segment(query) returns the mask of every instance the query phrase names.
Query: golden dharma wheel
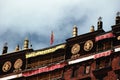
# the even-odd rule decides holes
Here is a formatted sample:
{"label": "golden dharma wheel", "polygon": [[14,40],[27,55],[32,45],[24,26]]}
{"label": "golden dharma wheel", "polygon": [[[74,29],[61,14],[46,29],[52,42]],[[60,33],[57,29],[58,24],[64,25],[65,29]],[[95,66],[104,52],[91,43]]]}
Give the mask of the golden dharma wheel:
{"label": "golden dharma wheel", "polygon": [[84,47],[85,52],[86,51],[90,51],[93,47],[93,41],[91,40],[89,40],[85,42]]}
{"label": "golden dharma wheel", "polygon": [[23,64],[23,63],[22,59],[17,59],[14,64],[14,68],[17,69],[21,68]]}
{"label": "golden dharma wheel", "polygon": [[71,53],[73,54],[77,54],[80,50],[80,45],[78,44],[74,44],[72,48],[71,49]]}
{"label": "golden dharma wheel", "polygon": [[10,70],[12,65],[13,64],[9,61],[6,61],[3,66],[2,68],[3,72],[6,72]]}

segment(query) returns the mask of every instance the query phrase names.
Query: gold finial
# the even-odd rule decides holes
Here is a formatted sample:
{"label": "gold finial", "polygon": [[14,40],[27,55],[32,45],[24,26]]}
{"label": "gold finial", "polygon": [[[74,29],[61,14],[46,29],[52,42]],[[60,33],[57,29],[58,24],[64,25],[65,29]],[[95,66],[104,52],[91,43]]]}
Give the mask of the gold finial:
{"label": "gold finial", "polygon": [[16,52],[19,51],[19,45],[17,45],[15,49]]}
{"label": "gold finial", "polygon": [[27,37],[24,41],[24,49],[28,49],[29,43],[29,41]]}
{"label": "gold finial", "polygon": [[94,26],[92,25],[90,29],[90,32],[94,32],[95,30],[94,31]]}
{"label": "gold finial", "polygon": [[76,33],[78,33],[77,26],[75,25],[74,24],[72,36],[75,37],[79,34]]}

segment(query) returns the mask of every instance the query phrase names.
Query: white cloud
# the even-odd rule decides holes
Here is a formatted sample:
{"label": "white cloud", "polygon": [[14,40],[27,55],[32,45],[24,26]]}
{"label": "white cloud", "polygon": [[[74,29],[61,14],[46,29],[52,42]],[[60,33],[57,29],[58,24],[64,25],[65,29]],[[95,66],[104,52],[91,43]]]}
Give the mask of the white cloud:
{"label": "white cloud", "polygon": [[[71,34],[72,28],[72,27],[74,24],[78,25],[79,29],[79,34],[87,33],[88,32],[91,25],[95,25],[96,27],[97,19],[100,15],[101,16],[103,17],[104,27],[105,30],[109,30],[111,29],[110,26],[114,24],[114,19],[117,11],[120,11],[119,4],[120,6],[120,1],[118,0],[74,0],[30,0],[0,0],[0,44],[3,44],[6,38],[9,44],[10,42],[11,50],[15,47],[14,41],[16,43],[20,42],[18,39],[17,41],[18,38],[12,36],[18,36],[18,34],[21,41],[26,35],[27,37],[29,32],[31,34],[36,34],[39,39],[43,38],[39,45],[34,41],[36,41],[34,38],[32,42],[35,43],[32,45],[36,45],[35,48],[40,48],[49,46],[49,39],[51,30],[53,30],[55,34],[55,39],[56,43],[54,44],[58,44],[64,41],[65,41],[66,38],[71,37],[72,33]],[[46,40],[48,43],[44,42],[44,39],[47,39],[48,37],[48,41]],[[2,45],[0,45],[0,49],[2,49]],[[7,32],[9,33],[5,34],[7,30]]]}

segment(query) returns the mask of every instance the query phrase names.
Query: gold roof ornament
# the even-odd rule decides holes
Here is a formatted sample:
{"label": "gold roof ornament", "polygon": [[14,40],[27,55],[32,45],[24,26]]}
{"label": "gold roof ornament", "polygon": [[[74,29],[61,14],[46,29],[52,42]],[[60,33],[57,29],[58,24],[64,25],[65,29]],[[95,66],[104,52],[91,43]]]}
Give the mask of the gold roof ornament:
{"label": "gold roof ornament", "polygon": [[29,47],[29,41],[27,37],[24,41],[24,49],[28,49]]}
{"label": "gold roof ornament", "polygon": [[94,26],[92,25],[90,29],[90,32],[94,32],[95,30],[94,31]]}
{"label": "gold roof ornament", "polygon": [[16,52],[19,51],[19,45],[17,45],[15,49]]}
{"label": "gold roof ornament", "polygon": [[72,37],[76,37],[78,34],[78,29],[76,25],[75,26],[74,24],[73,29]]}

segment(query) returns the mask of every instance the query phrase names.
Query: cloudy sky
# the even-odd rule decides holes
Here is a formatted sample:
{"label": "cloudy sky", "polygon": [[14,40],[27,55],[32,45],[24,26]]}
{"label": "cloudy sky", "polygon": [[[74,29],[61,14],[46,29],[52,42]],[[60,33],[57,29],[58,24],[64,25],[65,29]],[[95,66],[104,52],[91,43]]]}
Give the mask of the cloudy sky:
{"label": "cloudy sky", "polygon": [[15,51],[14,50],[15,48],[18,43],[22,49],[23,47],[23,43],[25,38],[28,37],[34,49],[39,49],[47,47],[51,46],[50,45],[49,40],[50,42],[50,35],[52,30],[54,32],[55,40],[53,45],[54,45],[65,42],[66,39],[71,37],[72,35],[72,31],[73,25],[77,25],[79,30],[78,31],[79,35],[89,32],[90,26],[93,25],[95,26],[95,29],[97,29],[97,25],[98,17],[100,16],[104,19],[102,19],[104,26],[104,30],[107,31],[111,30],[111,26],[114,25],[115,21],[115,17],[117,12],[120,11],[120,0],[0,0],[0,53],[2,53],[2,48],[5,42],[7,42],[9,47],[9,52]]}

